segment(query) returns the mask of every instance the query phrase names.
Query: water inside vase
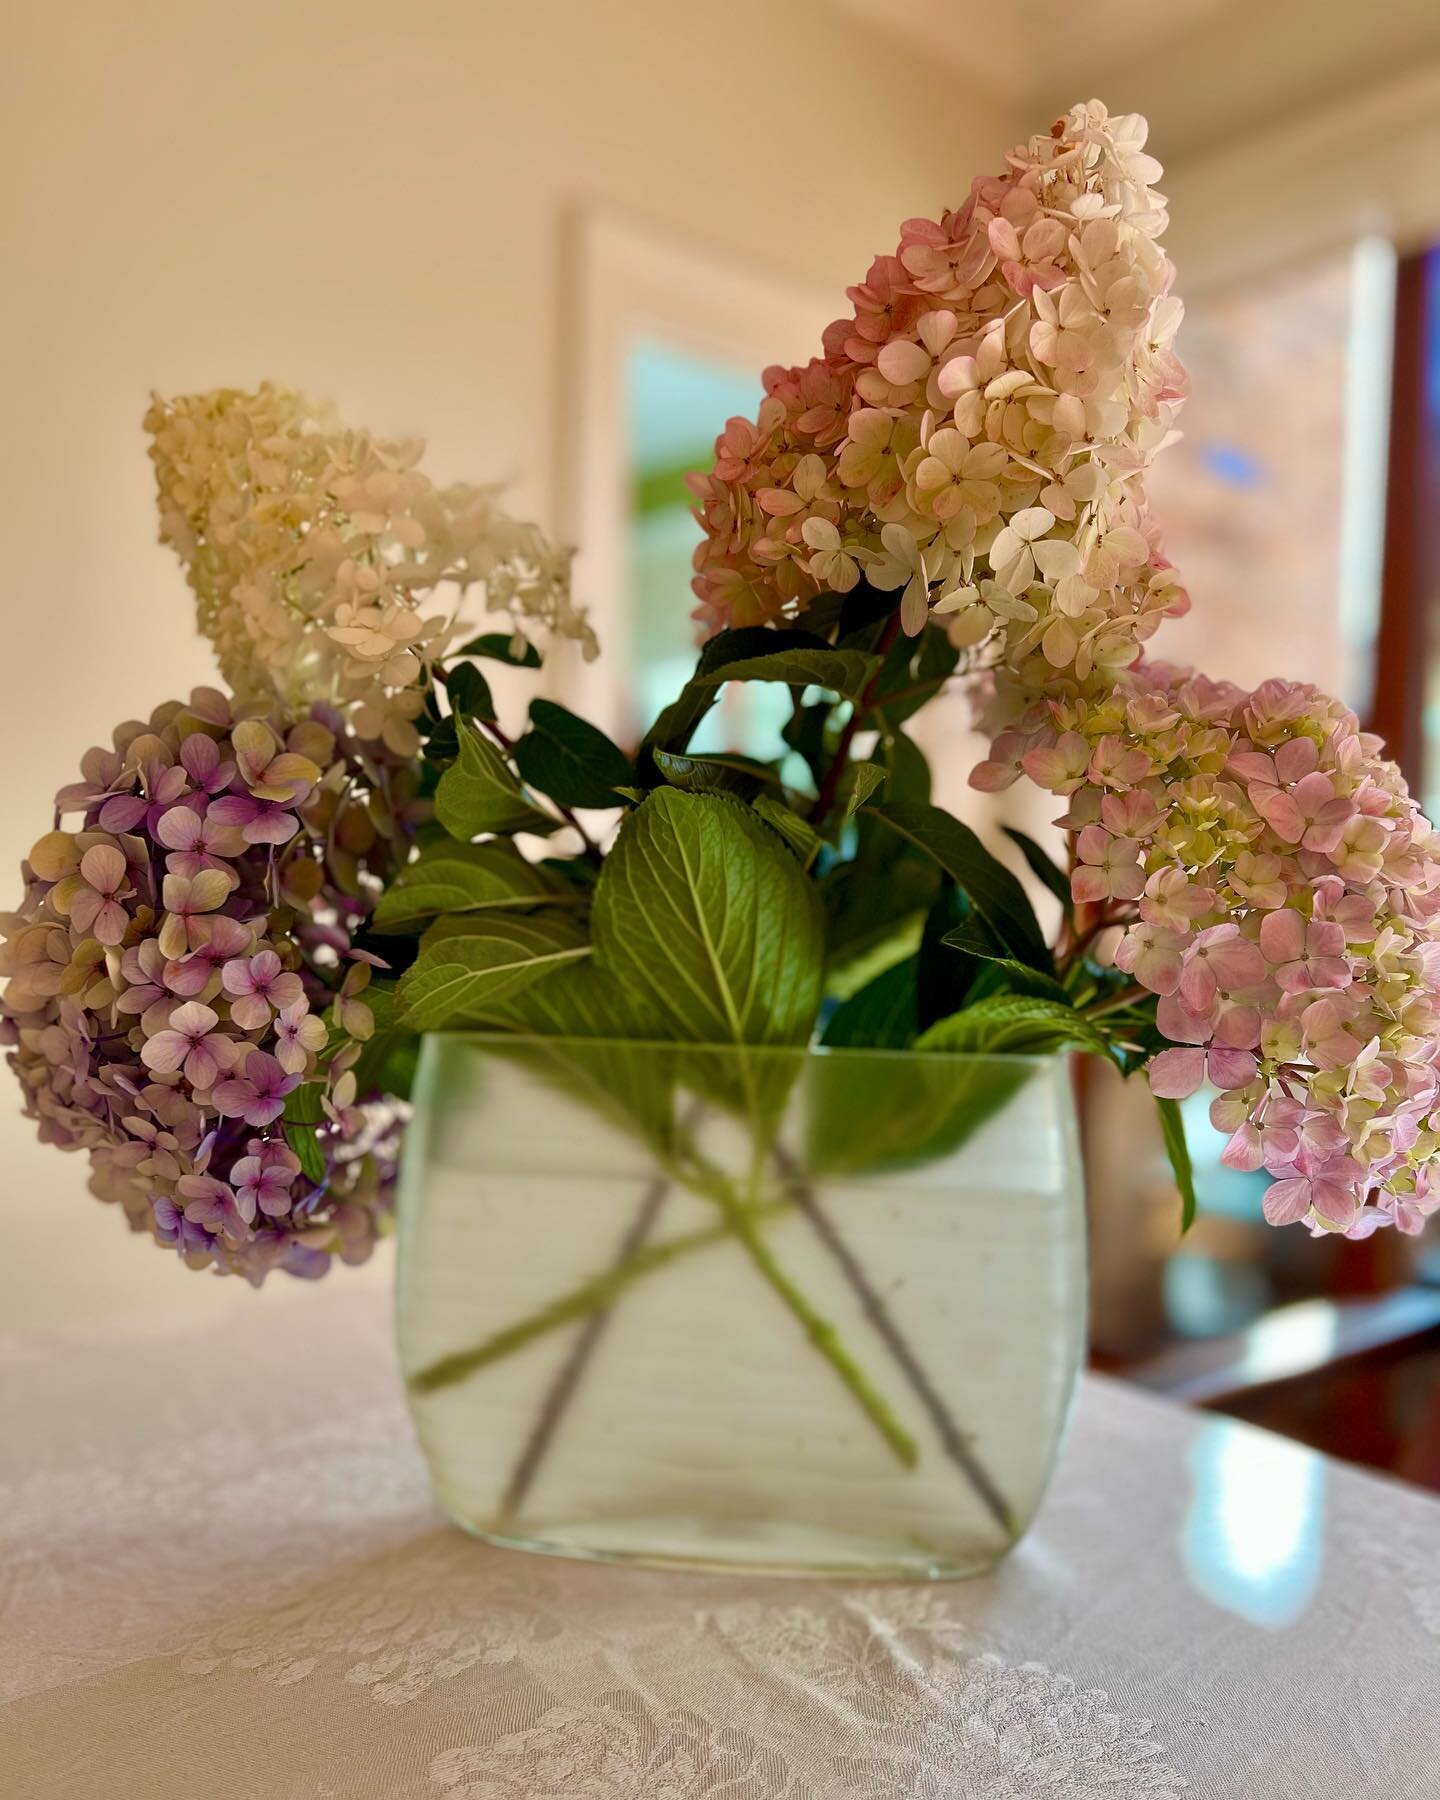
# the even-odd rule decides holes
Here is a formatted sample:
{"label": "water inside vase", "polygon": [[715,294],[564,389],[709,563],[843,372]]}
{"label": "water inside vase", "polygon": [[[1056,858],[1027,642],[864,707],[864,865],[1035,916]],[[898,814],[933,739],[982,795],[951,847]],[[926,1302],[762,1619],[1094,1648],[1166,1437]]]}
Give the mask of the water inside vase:
{"label": "water inside vase", "polygon": [[[523,1067],[490,1068],[476,1104],[423,1128],[407,1168],[399,1297],[402,1355],[417,1430],[442,1504],[468,1530],[533,1549],[654,1564],[818,1574],[925,1577],[976,1572],[996,1562],[1025,1527],[1043,1491],[1072,1389],[1083,1323],[1083,1216],[1076,1169],[1065,1153],[1064,1094],[1047,1081],[1031,1085],[948,1163],[862,1175],[815,1172],[789,1153],[757,1183],[744,1132],[720,1115],[697,1126],[708,1166],[742,1170],[748,1223],[617,1137],[613,1122],[540,1090]],[[543,1126],[550,1152],[510,1167],[493,1134]]]}

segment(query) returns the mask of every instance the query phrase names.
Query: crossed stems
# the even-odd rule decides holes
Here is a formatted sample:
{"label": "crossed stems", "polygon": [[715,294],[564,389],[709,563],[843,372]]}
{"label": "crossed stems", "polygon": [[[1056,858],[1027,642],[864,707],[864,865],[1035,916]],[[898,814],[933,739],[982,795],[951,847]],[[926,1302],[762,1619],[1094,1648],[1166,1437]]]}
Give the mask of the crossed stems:
{"label": "crossed stems", "polygon": [[[547,1332],[583,1319],[584,1327],[552,1384],[502,1500],[502,1517],[516,1514],[602,1335],[611,1308],[627,1286],[680,1257],[728,1239],[738,1241],[758,1271],[790,1311],[901,1464],[910,1469],[918,1462],[918,1446],[841,1340],[835,1325],[818,1311],[779,1264],[758,1226],[793,1202],[815,1229],[935,1428],[942,1445],[1008,1539],[1018,1534],[1008,1505],[947,1408],[862,1267],[780,1146],[769,1152],[780,1171],[787,1198],[761,1201],[765,1159],[759,1131],[746,1197],[692,1149],[692,1167],[682,1167],[660,1153],[663,1175],[650,1187],[610,1269],[470,1350],[446,1356],[408,1379],[412,1393],[426,1394],[465,1378]],[[812,825],[822,828],[835,801],[855,738],[875,706],[881,673],[878,668],[850,712],[810,813]],[[671,1186],[678,1183],[715,1201],[724,1223],[644,1246]],[[898,609],[888,618],[876,648],[882,661],[898,636],[901,621]],[[586,857],[598,862],[600,853],[570,808],[556,808],[580,835]],[[513,743],[494,721],[480,723],[507,753]]]}
{"label": "crossed stems", "polygon": [[[652,1183],[611,1267],[474,1347],[442,1358],[407,1378],[412,1393],[422,1396],[461,1381],[552,1331],[580,1321],[584,1326],[556,1375],[509,1482],[500,1509],[502,1518],[515,1517],[599,1342],[612,1308],[630,1286],[680,1259],[727,1241],[737,1241],[831,1367],[899,1462],[908,1469],[917,1464],[920,1450],[889,1404],[844,1345],[834,1324],[816,1309],[775,1258],[760,1226],[795,1205],[831,1254],[867,1318],[932,1423],[945,1454],[957,1466],[1006,1537],[1012,1540],[1018,1530],[1006,1501],[946,1405],[862,1267],[784,1148],[773,1145],[768,1158],[778,1171],[781,1196],[763,1199],[765,1153],[756,1154],[744,1195],[691,1146],[687,1160],[656,1151],[663,1172]],[[705,1195],[720,1208],[722,1221],[652,1244],[645,1242],[673,1185]]]}

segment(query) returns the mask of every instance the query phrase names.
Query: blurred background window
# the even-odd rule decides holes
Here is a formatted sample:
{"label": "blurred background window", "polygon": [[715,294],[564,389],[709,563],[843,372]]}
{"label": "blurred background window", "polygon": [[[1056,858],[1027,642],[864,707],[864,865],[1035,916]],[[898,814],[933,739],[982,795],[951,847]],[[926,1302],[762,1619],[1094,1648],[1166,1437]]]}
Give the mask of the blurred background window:
{"label": "blurred background window", "polygon": [[1181,415],[1182,440],[1158,459],[1148,480],[1167,549],[1197,604],[1189,617],[1166,630],[1161,650],[1167,659],[1194,662],[1211,674],[1253,686],[1270,673],[1313,681],[1365,714],[1370,707],[1380,598],[1394,282],[1394,252],[1384,240],[1368,239],[1268,281],[1189,302],[1180,344],[1193,389]]}
{"label": "blurred background window", "polygon": [[[625,395],[629,509],[626,538],[630,600],[634,711],[628,735],[638,738],[663,706],[675,697],[695,667],[698,629],[690,616],[692,557],[699,536],[685,474],[710,467],[716,434],[731,416],[753,417],[763,396],[756,372],[689,347],[638,334],[625,349]],[[732,750],[769,758],[784,748],[778,732],[791,710],[784,686],[760,683],[728,686],[691,743],[696,752]]]}

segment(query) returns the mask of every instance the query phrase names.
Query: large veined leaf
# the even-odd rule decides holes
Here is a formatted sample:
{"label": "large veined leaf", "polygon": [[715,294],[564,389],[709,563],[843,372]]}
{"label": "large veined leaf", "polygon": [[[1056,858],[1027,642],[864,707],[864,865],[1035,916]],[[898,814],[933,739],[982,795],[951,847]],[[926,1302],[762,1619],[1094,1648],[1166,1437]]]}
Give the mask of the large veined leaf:
{"label": "large veined leaf", "polygon": [[942,945],[989,963],[1003,978],[1003,984],[1009,991],[1045,998],[1066,1006],[1073,1006],[1074,1002],[1064,986],[1052,976],[1006,955],[985,925],[973,915],[940,939]]}
{"label": "large veined leaf", "polygon": [[596,956],[607,975],[623,984],[645,1036],[721,1044],[804,1044],[818,1009],[823,973],[823,921],[816,891],[784,844],[744,806],[725,797],[656,790],[624,823],[596,887],[593,928]]}
{"label": "large veined leaf", "polygon": [[868,807],[867,813],[930,856],[969,896],[979,914],[1009,954],[1026,965],[1053,973],[1053,960],[1029,900],[1018,878],[992,855],[970,828],[939,807],[901,802]]}
{"label": "large veined leaf", "polygon": [[880,657],[852,650],[839,650],[826,646],[819,648],[789,647],[741,660],[699,674],[693,679],[700,687],[717,687],[731,680],[777,682],[799,687],[812,686],[832,691],[844,699],[857,702],[881,667]]}
{"label": "large veined leaf", "polygon": [[657,749],[653,751],[654,766],[667,784],[687,792],[727,793],[748,801],[765,788],[778,790],[781,785],[780,776],[767,765],[734,754],[691,756]]}
{"label": "large veined leaf", "polygon": [[782,799],[770,793],[762,793],[752,802],[752,810],[788,844],[800,861],[802,867],[808,870],[821,848],[821,838],[808,819],[794,810]]}
{"label": "large veined leaf", "polygon": [[590,954],[590,946],[576,922],[561,914],[518,915],[491,911],[465,921],[466,929],[428,935],[417,960],[401,979],[396,995],[400,1021],[414,1031],[438,1030],[477,1020],[488,1004],[501,1001],[531,983]]}
{"label": "large veined leaf", "polygon": [[447,838],[424,848],[416,859],[401,870],[379,901],[370,924],[380,934],[405,933],[426,919],[445,914],[469,913],[490,908],[527,909],[568,894],[564,884],[553,873],[528,861],[507,841],[461,844]]}
{"label": "large veined leaf", "polygon": [[1001,994],[988,997],[934,1024],[916,1041],[917,1050],[1024,1055],[1045,1054],[1071,1045],[1104,1054],[1107,1042],[1099,1027],[1072,1007],[1049,999],[1015,994]]}
{"label": "large veined leaf", "polygon": [[466,842],[483,834],[507,834],[520,831],[547,835],[561,824],[526,801],[516,776],[497,748],[473,726],[462,724],[458,730],[458,759],[439,779],[435,803],[437,819],[454,838]]}
{"label": "large veined leaf", "polygon": [[521,777],[532,788],[564,806],[584,808],[607,808],[619,804],[615,788],[630,782],[634,774],[630,761],[605,733],[566,708],[548,700],[536,699],[529,705],[530,730],[514,744],[514,760]]}
{"label": "large veined leaf", "polygon": [[684,752],[697,726],[718,700],[719,684],[708,678],[722,667],[767,655],[783,644],[794,649],[829,650],[824,640],[804,631],[794,629],[781,634],[767,627],[743,627],[717,633],[703,647],[694,676],[686,683],[679,696],[661,712],[646,734],[638,761],[644,769],[650,752],[657,747],[677,752]]}
{"label": "large veined leaf", "polygon": [[893,1049],[907,1048],[913,1043],[919,1029],[917,983],[918,957],[910,956],[885,969],[846,1000],[831,1014],[821,1039],[826,1047]]}

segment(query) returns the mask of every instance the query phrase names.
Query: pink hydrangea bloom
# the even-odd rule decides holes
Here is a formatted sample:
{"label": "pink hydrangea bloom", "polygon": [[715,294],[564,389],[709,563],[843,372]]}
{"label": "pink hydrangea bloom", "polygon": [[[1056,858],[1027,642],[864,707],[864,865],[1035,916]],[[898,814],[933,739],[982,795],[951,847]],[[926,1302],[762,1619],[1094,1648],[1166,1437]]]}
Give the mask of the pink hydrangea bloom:
{"label": "pink hydrangea bloom", "polygon": [[1061,823],[1076,834],[1074,897],[1103,906],[1102,920],[1125,927],[1113,960],[1158,998],[1157,1025],[1171,1045],[1149,1064],[1150,1085],[1160,1097],[1185,1098],[1207,1081],[1220,1090],[1211,1118],[1228,1135],[1225,1162],[1272,1176],[1264,1201],[1266,1219],[1364,1236],[1384,1222],[1415,1232],[1440,1201],[1433,1173],[1440,1150],[1440,845],[1396,770],[1346,707],[1309,686],[1274,681],[1250,692],[1163,665],[1140,665],[1091,689],[1041,698],[995,739],[984,785],[1022,769],[1066,803]]}
{"label": "pink hydrangea bloom", "polygon": [[846,592],[865,574],[871,585],[903,591],[902,626],[913,635],[935,614],[976,667],[1000,662],[1031,692],[1051,681],[1124,668],[1164,618],[1184,612],[1189,601],[1160,548],[1137,474],[1168,441],[1187,379],[1171,348],[1183,309],[1169,291],[1174,271],[1158,244],[1167,219],[1140,117],[1112,117],[1094,100],[1011,152],[1001,175],[976,179],[964,204],[934,220],[906,220],[893,255],[875,258],[863,282],[846,290],[852,312],[825,330],[820,356],[804,367],[769,369],[757,418],[729,420],[717,439],[711,472],[689,478],[704,536],[695,553],[696,616],[705,630],[797,618],[823,590]]}

